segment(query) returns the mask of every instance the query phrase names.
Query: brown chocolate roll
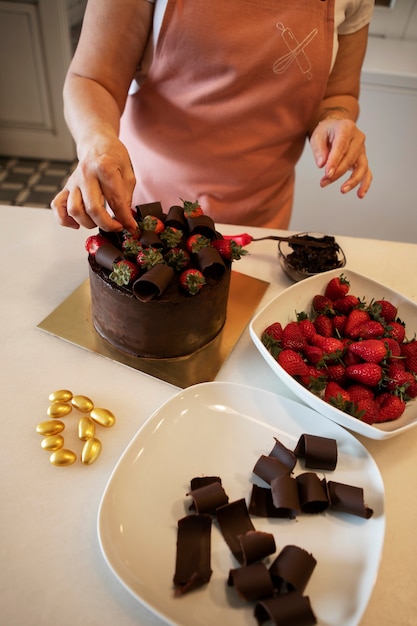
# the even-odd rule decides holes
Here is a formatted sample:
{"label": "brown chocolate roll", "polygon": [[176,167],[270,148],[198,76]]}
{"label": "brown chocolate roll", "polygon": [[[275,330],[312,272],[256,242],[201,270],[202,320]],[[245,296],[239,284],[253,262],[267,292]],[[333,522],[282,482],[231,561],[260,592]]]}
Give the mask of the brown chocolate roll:
{"label": "brown chocolate roll", "polygon": [[143,248],[150,248],[150,247],[158,249],[163,249],[164,245],[158,234],[154,231],[148,230],[143,230],[140,237],[139,242]]}
{"label": "brown chocolate roll", "polygon": [[297,476],[296,479],[301,510],[306,513],[321,513],[329,507],[329,502],[325,479],[320,479],[318,475],[312,472],[306,472]]}
{"label": "brown chocolate roll", "polygon": [[184,214],[184,209],[179,205],[172,205],[169,210],[165,222],[165,226],[168,227],[168,226],[179,229],[183,231],[187,231],[188,227],[186,218]]}
{"label": "brown chocolate roll", "polygon": [[163,220],[164,216],[161,203],[158,201],[147,203],[137,205],[135,207],[137,211],[137,217],[139,221],[148,215],[151,215]]}
{"label": "brown chocolate roll", "polygon": [[193,503],[190,508],[195,509],[198,514],[206,513],[213,515],[218,507],[222,506],[228,503],[228,497],[220,483],[216,481],[207,484],[196,489],[194,489],[186,494],[193,498]]}
{"label": "brown chocolate roll", "polygon": [[263,562],[257,562],[249,565],[234,569],[229,570],[228,583],[229,586],[235,586],[236,590],[240,597],[247,601],[255,601],[272,596],[274,592],[271,577],[267,568]]}
{"label": "brown chocolate roll", "polygon": [[241,548],[240,552],[242,556],[242,564],[247,565],[259,561],[272,554],[276,551],[276,546],[274,536],[270,533],[255,530],[251,530],[243,535],[238,535],[238,538]]}
{"label": "brown chocolate roll", "polygon": [[203,274],[205,278],[209,278],[215,280],[220,280],[226,271],[226,266],[219,252],[214,247],[209,246],[199,250],[197,253],[197,262],[200,270]]}
{"label": "brown chocolate roll", "polygon": [[328,481],[327,486],[331,508],[334,510],[355,515],[362,518],[369,519],[373,514],[373,510],[364,503],[364,493],[363,488],[332,481]]}
{"label": "brown chocolate roll", "polygon": [[249,506],[249,513],[258,517],[279,518],[288,518],[288,511],[285,509],[279,509],[274,506],[272,498],[272,493],[270,488],[266,488],[253,484]]}
{"label": "brown chocolate roll", "polygon": [[312,610],[309,598],[300,594],[299,592],[293,591],[293,592],[262,600],[255,605],[254,614],[259,626],[268,621],[272,621],[275,626],[312,626],[318,622]]}
{"label": "brown chocolate roll", "polygon": [[295,545],[287,545],[281,551],[269,568],[269,572],[273,582],[274,589],[281,593],[291,591],[298,591],[302,594],[312,574],[317,562],[313,555],[309,553],[305,550]]}
{"label": "brown chocolate roll", "polygon": [[288,467],[288,473],[291,473],[294,468],[296,464],[297,460],[295,453],[289,449],[283,444],[274,436],[275,444],[269,455],[269,456],[277,459],[283,464]]}
{"label": "brown chocolate roll", "polygon": [[220,530],[224,539],[235,557],[241,565],[244,561],[244,556],[242,552],[242,547],[238,537],[256,529],[255,528],[250,518],[244,497],[243,498],[227,504],[216,509],[216,515]]}
{"label": "brown chocolate roll", "polygon": [[212,518],[208,515],[191,515],[178,520],[176,561],[175,572],[173,580],[175,588],[175,595],[182,595],[193,589],[201,586],[209,582],[212,573],[211,564],[211,532]]}
{"label": "brown chocolate roll", "polygon": [[338,453],[337,447],[337,443],[335,439],[306,434],[302,434],[295,448],[294,452],[297,457],[304,457],[305,467],[311,469],[334,470],[336,466]]}
{"label": "brown chocolate roll", "polygon": [[169,266],[165,264],[157,264],[136,280],[133,284],[132,289],[135,296],[141,301],[146,302],[163,293],[171,281],[174,275],[174,270]]}
{"label": "brown chocolate roll", "polygon": [[296,479],[286,475],[275,478],[271,481],[271,489],[274,506],[281,512],[281,517],[287,517],[291,519],[295,518],[301,511],[298,493],[298,488]]}
{"label": "brown chocolate roll", "polygon": [[203,235],[209,239],[213,240],[217,237],[214,221],[207,215],[203,215],[195,217],[187,217],[187,223],[189,230],[190,235],[197,234]]}
{"label": "brown chocolate roll", "polygon": [[253,473],[262,479],[269,484],[271,484],[272,479],[282,476],[290,475],[289,474],[288,466],[276,458],[270,457],[272,456],[261,455],[257,461],[253,469]]}
{"label": "brown chocolate roll", "polygon": [[190,484],[190,489],[192,490],[197,489],[206,485],[210,484],[214,482],[218,482],[222,485],[222,481],[220,477],[216,476],[202,476],[200,477],[195,477],[191,479]]}
{"label": "brown chocolate roll", "polygon": [[97,264],[109,270],[113,270],[113,265],[118,261],[124,259],[123,253],[119,250],[111,243],[105,243],[99,247],[95,255],[95,260]]}

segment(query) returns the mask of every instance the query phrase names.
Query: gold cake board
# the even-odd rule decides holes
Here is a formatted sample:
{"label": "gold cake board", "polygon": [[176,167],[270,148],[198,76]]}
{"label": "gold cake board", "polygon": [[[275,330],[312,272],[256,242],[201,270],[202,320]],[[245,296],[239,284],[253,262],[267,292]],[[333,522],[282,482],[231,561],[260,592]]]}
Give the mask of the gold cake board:
{"label": "gold cake board", "polygon": [[193,354],[183,357],[167,359],[155,359],[135,357],[119,352],[97,334],[93,327],[91,316],[89,279],[85,281],[37,326],[39,328],[74,344],[132,368],[163,380],[178,387],[184,388],[202,382],[209,382],[213,380],[252,317],[270,283],[232,271],[226,323],[220,334],[209,344]]}

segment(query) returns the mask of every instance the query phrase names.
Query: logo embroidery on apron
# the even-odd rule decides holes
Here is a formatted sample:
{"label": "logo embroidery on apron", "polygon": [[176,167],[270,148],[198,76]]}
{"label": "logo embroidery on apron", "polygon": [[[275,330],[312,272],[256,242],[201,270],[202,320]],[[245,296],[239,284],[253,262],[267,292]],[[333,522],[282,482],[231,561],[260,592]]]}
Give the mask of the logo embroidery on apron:
{"label": "logo embroidery on apron", "polygon": [[318,33],[318,29],[316,28],[311,31],[301,42],[299,42],[290,28],[285,27],[282,22],[277,22],[276,27],[280,31],[281,37],[289,51],[274,62],[273,71],[277,74],[281,74],[287,70],[294,62],[296,62],[300,70],[309,81],[313,78],[311,63],[305,51],[305,49]]}

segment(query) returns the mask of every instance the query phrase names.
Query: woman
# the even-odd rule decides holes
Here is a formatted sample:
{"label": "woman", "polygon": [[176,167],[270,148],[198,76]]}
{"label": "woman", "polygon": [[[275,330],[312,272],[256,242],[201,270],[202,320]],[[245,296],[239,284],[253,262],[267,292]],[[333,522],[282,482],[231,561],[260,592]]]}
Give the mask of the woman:
{"label": "woman", "polygon": [[[148,0],[89,0],[80,40],[65,82],[64,97],[66,118],[77,145],[79,165],[51,205],[62,226],[93,228],[99,226],[106,230],[135,229],[131,206],[160,199],[165,209],[182,198],[199,201],[205,211],[217,222],[280,228],[288,228],[293,198],[294,169],[308,137],[317,166],[324,169],[320,182],[322,188],[349,173],[341,187],[342,194],[356,188],[359,199],[365,196],[372,179],[366,155],[364,134],[357,128],[360,75],[374,0],[221,0],[157,0],[155,5]],[[132,79],[136,76],[137,89],[132,89]]]}

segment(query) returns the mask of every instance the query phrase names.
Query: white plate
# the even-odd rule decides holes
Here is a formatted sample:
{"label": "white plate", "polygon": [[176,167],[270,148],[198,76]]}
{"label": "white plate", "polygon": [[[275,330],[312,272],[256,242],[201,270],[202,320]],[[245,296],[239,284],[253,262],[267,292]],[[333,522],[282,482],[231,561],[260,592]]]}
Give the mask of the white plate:
{"label": "white plate", "polygon": [[261,338],[262,333],[269,324],[278,321],[284,324],[295,319],[296,314],[303,311],[310,312],[313,296],[324,292],[325,287],[332,277],[337,276],[343,273],[350,282],[350,293],[365,299],[368,304],[373,299],[385,298],[398,307],[398,317],[405,322],[407,338],[411,339],[417,331],[417,304],[391,289],[362,275],[344,268],[327,272],[304,280],[291,286],[273,299],[254,317],[250,324],[250,335],[255,345],[273,371],[286,386],[305,403],[324,416],[352,431],[372,439],[379,440],[391,438],[417,426],[417,400],[409,402],[403,415],[397,420],[375,425],[369,425],[347,414],[327,403],[304,387],[283,369],[271,355],[262,343]]}
{"label": "white plate", "polygon": [[[383,484],[378,468],[364,447],[348,432],[301,404],[265,391],[235,384],[215,382],[196,385],[181,392],[163,405],[142,427],[121,457],[105,489],[98,515],[98,536],[103,555],[116,577],[136,598],[169,623],[184,626],[254,625],[253,606],[238,600],[235,590],[226,586],[229,569],[237,566],[215,523],[212,530],[212,577],[208,585],[179,598],[174,598],[172,581],[175,568],[177,521],[187,513],[190,499],[185,496],[192,476],[219,475],[231,501],[243,497],[250,498],[253,465],[261,454],[269,454],[276,435],[288,448],[294,448],[301,433],[311,433],[337,439],[339,455],[336,471],[323,473],[337,481],[364,487],[365,501],[375,512],[370,520],[330,511],[317,515],[302,514],[295,520],[252,518],[256,529],[274,532],[278,553],[286,544],[295,544],[311,552],[318,562],[305,592],[309,596],[319,624],[329,626],[354,626],[360,621],[376,578],[383,542],[385,524]],[[304,471],[298,463],[294,473]]]}

